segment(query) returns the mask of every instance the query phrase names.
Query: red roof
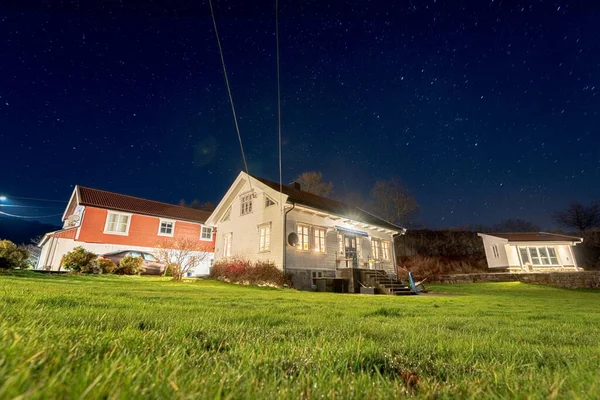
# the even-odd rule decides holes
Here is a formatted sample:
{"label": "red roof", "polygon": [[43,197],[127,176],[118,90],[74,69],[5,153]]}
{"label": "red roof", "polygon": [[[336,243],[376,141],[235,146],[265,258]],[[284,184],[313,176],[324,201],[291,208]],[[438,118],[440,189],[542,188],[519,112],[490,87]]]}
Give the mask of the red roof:
{"label": "red roof", "polygon": [[508,240],[510,242],[539,242],[543,241],[562,242],[581,242],[584,240],[580,237],[576,237],[558,234],[542,232],[522,232],[520,233],[484,233],[484,234],[501,238]]}
{"label": "red roof", "polygon": [[193,222],[204,223],[211,213],[209,212],[182,206],[135,197],[81,186],[77,186],[79,204],[89,206],[146,215],[168,218]]}

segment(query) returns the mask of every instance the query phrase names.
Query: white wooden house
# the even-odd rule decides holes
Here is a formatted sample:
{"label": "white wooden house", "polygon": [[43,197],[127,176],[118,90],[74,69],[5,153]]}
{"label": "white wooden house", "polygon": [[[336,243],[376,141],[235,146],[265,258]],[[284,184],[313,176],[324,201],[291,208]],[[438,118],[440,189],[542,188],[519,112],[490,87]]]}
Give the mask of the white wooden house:
{"label": "white wooden house", "polygon": [[488,266],[491,269],[507,270],[513,272],[527,272],[561,270],[578,270],[577,262],[573,252],[573,247],[583,242],[583,238],[543,232],[537,233],[477,233],[483,239]]}
{"label": "white wooden house", "polygon": [[[236,257],[252,260],[272,261],[287,274],[291,274],[296,288],[307,290],[315,289],[318,279],[331,278],[343,279],[349,276],[348,271],[362,269],[380,269],[394,276],[395,272],[394,235],[404,234],[406,230],[358,208],[333,200],[302,191],[298,184],[283,186],[281,192],[279,184],[241,172],[205,224],[216,227],[215,261]],[[358,285],[350,281],[350,291],[357,291]]]}

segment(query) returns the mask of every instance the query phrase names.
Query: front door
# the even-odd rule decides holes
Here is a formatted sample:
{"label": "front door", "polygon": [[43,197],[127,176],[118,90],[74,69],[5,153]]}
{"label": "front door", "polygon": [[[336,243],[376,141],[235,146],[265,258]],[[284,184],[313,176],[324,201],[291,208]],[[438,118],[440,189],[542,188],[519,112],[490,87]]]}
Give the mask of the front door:
{"label": "front door", "polygon": [[353,235],[346,235],[345,233],[344,238],[345,253],[346,263],[346,268],[358,268],[357,252],[356,241],[356,237]]}

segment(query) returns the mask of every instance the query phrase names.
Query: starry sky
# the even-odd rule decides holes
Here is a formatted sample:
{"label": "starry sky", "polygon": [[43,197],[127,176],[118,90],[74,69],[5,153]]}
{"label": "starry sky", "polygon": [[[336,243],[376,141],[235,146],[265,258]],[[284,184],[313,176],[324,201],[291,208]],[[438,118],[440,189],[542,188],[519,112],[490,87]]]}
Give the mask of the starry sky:
{"label": "starry sky", "polygon": [[[307,170],[318,170],[333,183],[336,198],[368,193],[375,180],[400,176],[420,204],[419,222],[434,228],[496,223],[507,218],[525,218],[550,230],[554,225],[549,214],[575,200],[586,202],[600,198],[600,5],[595,2],[469,0],[451,1],[432,0],[387,2],[352,1],[280,1],[280,31],[284,182]],[[0,8],[0,154],[3,166],[0,195],[66,200],[77,184],[174,203],[183,198],[217,202],[243,167],[207,1],[171,1],[135,2],[5,2]],[[214,0],[215,11],[250,173],[278,180],[274,1]],[[63,211],[46,208],[10,208],[10,212],[33,216]],[[48,207],[62,204],[19,202]],[[44,221],[58,223],[59,217]]]}

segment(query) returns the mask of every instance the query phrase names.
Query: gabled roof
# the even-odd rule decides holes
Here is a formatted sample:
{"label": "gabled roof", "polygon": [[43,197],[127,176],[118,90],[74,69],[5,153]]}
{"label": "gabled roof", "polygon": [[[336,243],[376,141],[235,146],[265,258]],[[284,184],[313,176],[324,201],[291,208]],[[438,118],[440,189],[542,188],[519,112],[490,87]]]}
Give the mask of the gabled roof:
{"label": "gabled roof", "polygon": [[89,206],[113,210],[174,219],[200,223],[204,223],[211,213],[206,211],[141,198],[102,190],[79,186],[75,186],[78,193],[79,204]]}
{"label": "gabled roof", "polygon": [[[283,185],[282,189],[282,193],[288,196],[288,201],[301,205],[320,210],[339,216],[344,217],[368,224],[396,231],[404,232],[405,228],[400,227],[359,208],[331,199],[297,189],[288,185]],[[252,176],[254,178],[277,192],[281,191],[279,183],[273,182],[260,177]]]}
{"label": "gabled roof", "polygon": [[583,242],[583,238],[579,237],[570,236],[558,234],[542,232],[521,232],[517,233],[481,233],[484,235],[492,236],[507,240],[509,242]]}

